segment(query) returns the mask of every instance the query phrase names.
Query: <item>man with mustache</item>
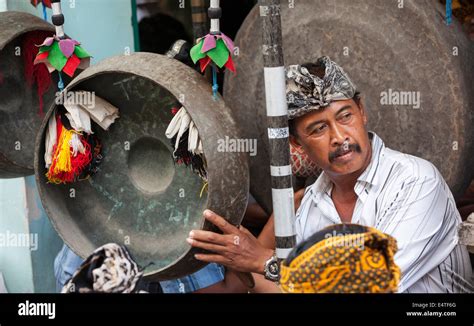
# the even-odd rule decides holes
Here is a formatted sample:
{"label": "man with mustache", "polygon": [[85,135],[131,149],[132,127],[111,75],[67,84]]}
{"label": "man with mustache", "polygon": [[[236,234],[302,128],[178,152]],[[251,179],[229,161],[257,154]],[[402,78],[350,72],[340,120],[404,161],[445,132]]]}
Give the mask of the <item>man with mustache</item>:
{"label": "man with mustache", "polygon": [[[402,275],[398,287],[398,292],[472,292],[472,268],[466,247],[458,244],[457,227],[461,222],[453,197],[447,185],[434,165],[425,160],[387,148],[380,137],[366,129],[367,117],[358,91],[343,69],[327,57],[320,57],[316,63],[289,66],[287,70],[287,94],[290,140],[298,150],[306,153],[323,171],[314,184],[306,188],[297,212],[295,224],[298,244],[316,232],[332,224],[351,223],[373,227],[396,238],[399,249],[395,256],[395,263],[400,267]],[[222,230],[223,234],[197,230],[192,231],[187,241],[193,246],[209,250],[211,254],[197,254],[196,258],[203,261],[220,263],[234,270],[254,273],[256,280],[256,291],[278,291],[278,287],[264,280],[263,275],[268,279],[276,280],[269,270],[269,263],[274,267],[274,250],[273,217],[268,223],[257,240],[244,229],[232,226],[221,217],[206,210],[203,215]]]}

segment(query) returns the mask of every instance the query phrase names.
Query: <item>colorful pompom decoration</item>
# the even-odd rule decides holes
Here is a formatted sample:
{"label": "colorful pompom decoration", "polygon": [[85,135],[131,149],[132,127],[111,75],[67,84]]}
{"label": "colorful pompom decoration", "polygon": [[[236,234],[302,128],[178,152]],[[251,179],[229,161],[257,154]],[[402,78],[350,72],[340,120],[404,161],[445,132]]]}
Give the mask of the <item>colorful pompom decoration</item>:
{"label": "colorful pompom decoration", "polygon": [[235,73],[235,68],[231,54],[234,48],[234,44],[231,39],[222,33],[214,35],[209,34],[197,40],[197,44],[191,49],[190,54],[193,61],[195,64],[199,61],[201,72],[204,72],[211,61],[219,68],[223,68],[224,67]]}
{"label": "colorful pompom decoration", "polygon": [[51,8],[52,8],[51,4],[51,0],[32,0],[30,1],[33,6],[36,7],[40,4],[41,4],[46,7]]}
{"label": "colorful pompom decoration", "polygon": [[47,67],[50,73],[56,70],[59,72],[63,72],[73,78],[76,69],[86,69],[90,64],[90,54],[85,51],[76,40],[65,38],[66,39],[61,39],[56,36],[46,38],[43,44],[39,45],[39,52],[35,59],[34,64],[44,63]]}

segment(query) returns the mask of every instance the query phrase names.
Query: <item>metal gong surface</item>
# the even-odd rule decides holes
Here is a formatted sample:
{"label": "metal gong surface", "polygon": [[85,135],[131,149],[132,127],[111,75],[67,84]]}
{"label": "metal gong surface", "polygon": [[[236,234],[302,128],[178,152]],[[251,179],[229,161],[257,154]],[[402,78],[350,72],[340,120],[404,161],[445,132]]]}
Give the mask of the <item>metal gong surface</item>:
{"label": "metal gong surface", "polygon": [[[358,0],[296,0],[292,8],[282,1],[282,12],[283,48],[285,65],[314,61],[325,54],[343,67],[360,90],[368,113],[369,129],[375,131],[390,148],[427,159],[439,169],[456,197],[463,193],[473,176],[474,154],[474,54],[473,47],[454,18],[451,26],[446,26],[444,7],[436,1],[426,0],[405,0],[401,9],[398,1]],[[240,53],[235,59],[238,71],[236,75],[226,73],[224,88],[224,97],[231,108],[237,122],[244,127],[245,138],[258,138],[258,155],[250,158],[251,192],[266,210],[271,210],[271,192],[266,124],[265,97],[263,78],[263,61],[261,53],[261,31],[257,7],[255,7],[241,26],[235,41]],[[397,92],[405,97],[412,96],[412,103],[393,100]],[[384,95],[392,99],[382,105]],[[414,102],[418,96],[419,106]]]}
{"label": "metal gong surface", "polygon": [[[126,245],[139,265],[146,268],[145,272],[149,279],[158,280],[180,277],[202,268],[205,264],[192,258],[197,251],[189,246],[185,240],[192,229],[212,229],[211,225],[205,223],[201,213],[207,207],[228,218],[231,223],[240,224],[246,207],[248,192],[248,158],[242,153],[222,152],[216,151],[219,139],[240,137],[236,125],[222,99],[214,101],[208,84],[197,72],[181,63],[157,54],[138,53],[130,56],[123,56],[107,59],[83,72],[67,86],[66,91],[83,90],[92,92],[119,108],[120,116],[107,132],[96,126],[95,131],[103,145],[103,159],[96,174],[87,180],[65,185],[55,185],[45,182],[44,149],[45,127],[54,107],[49,111],[42,125],[36,144],[35,171],[41,199],[48,215],[59,233],[67,244],[82,257],[88,256],[96,248],[106,243],[113,242]],[[173,163],[171,141],[165,137],[165,131],[172,117],[171,109],[180,103],[184,105],[197,127],[203,142],[204,154],[208,163],[208,187],[201,193],[204,181],[190,169]]]}
{"label": "metal gong surface", "polygon": [[[33,174],[34,146],[36,135],[42,120],[40,113],[38,96],[35,83],[32,87],[27,84],[25,77],[23,42],[26,35],[31,32],[41,33],[45,37],[53,35],[54,27],[37,17],[30,14],[17,12],[0,12],[0,178],[18,177]],[[57,89],[55,81],[53,81],[49,89],[43,96],[45,110],[53,103]]]}

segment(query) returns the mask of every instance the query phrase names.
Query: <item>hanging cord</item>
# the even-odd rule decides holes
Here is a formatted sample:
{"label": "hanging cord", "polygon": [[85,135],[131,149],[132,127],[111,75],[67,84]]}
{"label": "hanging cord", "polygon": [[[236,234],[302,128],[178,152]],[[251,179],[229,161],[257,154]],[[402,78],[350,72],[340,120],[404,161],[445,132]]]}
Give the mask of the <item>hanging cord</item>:
{"label": "hanging cord", "polygon": [[452,21],[452,0],[446,0],[446,25],[450,25]]}
{"label": "hanging cord", "polygon": [[59,80],[58,83],[58,89],[62,92],[64,89],[64,83],[62,77],[62,75],[60,71],[58,71]]}
{"label": "hanging cord", "polygon": [[46,21],[48,21],[47,11],[47,7],[42,1],[43,15],[43,19]]}
{"label": "hanging cord", "polygon": [[213,95],[214,100],[217,100],[218,85],[217,80],[217,69],[215,65],[213,63],[212,68],[212,73],[213,83],[212,87]]}

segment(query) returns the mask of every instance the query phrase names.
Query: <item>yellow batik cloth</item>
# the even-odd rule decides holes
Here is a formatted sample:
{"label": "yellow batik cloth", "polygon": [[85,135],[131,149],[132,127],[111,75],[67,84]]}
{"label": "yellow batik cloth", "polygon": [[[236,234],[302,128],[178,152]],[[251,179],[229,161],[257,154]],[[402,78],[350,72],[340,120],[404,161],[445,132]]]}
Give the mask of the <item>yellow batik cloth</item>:
{"label": "yellow batik cloth", "polygon": [[397,244],[394,238],[373,228],[352,224],[341,224],[326,228],[311,237],[306,241],[296,247],[286,260],[281,264],[281,273],[280,286],[283,292],[292,293],[385,293],[396,292],[400,278],[400,270],[394,261],[394,255],[397,250]]}

